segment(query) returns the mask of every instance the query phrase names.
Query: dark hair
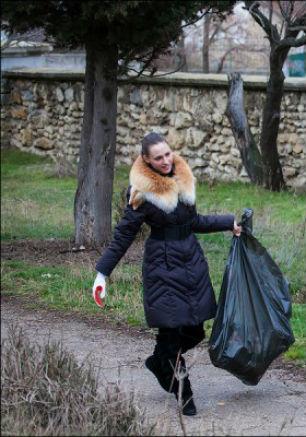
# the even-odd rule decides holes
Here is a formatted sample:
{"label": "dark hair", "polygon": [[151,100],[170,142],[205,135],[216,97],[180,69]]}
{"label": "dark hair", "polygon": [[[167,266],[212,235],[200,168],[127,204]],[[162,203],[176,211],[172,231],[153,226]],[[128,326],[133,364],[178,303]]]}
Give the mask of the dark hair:
{"label": "dark hair", "polygon": [[150,146],[157,144],[161,142],[166,142],[165,138],[161,135],[157,133],[153,132],[152,132],[146,135],[145,135],[145,136],[141,142],[142,147],[141,150],[141,154],[144,155],[149,156]]}

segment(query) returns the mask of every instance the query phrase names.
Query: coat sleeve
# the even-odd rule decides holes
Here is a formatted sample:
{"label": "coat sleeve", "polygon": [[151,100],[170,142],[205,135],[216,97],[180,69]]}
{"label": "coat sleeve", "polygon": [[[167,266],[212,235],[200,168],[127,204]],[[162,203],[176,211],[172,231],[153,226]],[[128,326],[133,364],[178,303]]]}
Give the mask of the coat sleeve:
{"label": "coat sleeve", "polygon": [[196,213],[193,220],[191,224],[193,232],[198,233],[206,233],[217,232],[222,231],[233,230],[234,224],[235,216],[231,214],[221,215],[203,215]]}
{"label": "coat sleeve", "polygon": [[[127,204],[123,214],[123,216],[115,228],[113,238],[110,244],[96,263],[96,270],[107,276],[109,276],[134,240],[139,230],[145,219],[145,209],[144,205],[140,205],[135,211],[131,205]],[[129,200],[130,190],[129,186],[127,193],[127,200]]]}

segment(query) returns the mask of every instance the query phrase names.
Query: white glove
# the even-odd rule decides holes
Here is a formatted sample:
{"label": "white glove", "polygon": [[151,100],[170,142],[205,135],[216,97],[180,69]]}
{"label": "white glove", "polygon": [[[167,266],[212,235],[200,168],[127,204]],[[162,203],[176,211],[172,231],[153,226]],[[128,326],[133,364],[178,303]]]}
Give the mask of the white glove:
{"label": "white glove", "polygon": [[104,301],[103,301],[106,295],[106,284],[105,277],[102,273],[98,272],[92,290],[93,297],[97,305],[102,308],[104,307]]}

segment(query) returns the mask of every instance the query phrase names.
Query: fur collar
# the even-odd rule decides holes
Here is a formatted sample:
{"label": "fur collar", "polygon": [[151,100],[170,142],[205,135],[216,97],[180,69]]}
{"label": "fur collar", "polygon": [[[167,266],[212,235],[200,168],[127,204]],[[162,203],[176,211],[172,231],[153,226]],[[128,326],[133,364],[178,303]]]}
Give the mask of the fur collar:
{"label": "fur collar", "polygon": [[192,205],[195,204],[195,184],[196,178],[194,177],[190,168],[186,161],[178,154],[174,153],[174,175],[171,177],[161,175],[148,166],[140,154],[132,166],[130,173],[130,181],[131,189],[129,203],[135,210],[142,203],[147,200],[167,213],[172,212],[176,207],[179,200],[186,204]]}

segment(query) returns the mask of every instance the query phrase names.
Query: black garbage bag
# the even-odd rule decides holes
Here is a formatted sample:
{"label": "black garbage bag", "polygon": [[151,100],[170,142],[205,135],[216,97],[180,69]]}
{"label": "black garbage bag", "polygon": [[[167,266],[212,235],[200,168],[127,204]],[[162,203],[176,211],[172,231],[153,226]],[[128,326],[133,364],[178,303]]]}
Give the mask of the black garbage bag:
{"label": "black garbage bag", "polygon": [[213,364],[230,372],[247,385],[257,385],[263,375],[273,360],[287,349],[295,341],[290,324],[291,310],[291,301],[289,289],[289,284],[266,250],[252,234],[252,222],[253,210],[245,209],[240,223],[243,231],[240,237],[233,237],[221,288],[217,311],[209,341],[209,354]]}

